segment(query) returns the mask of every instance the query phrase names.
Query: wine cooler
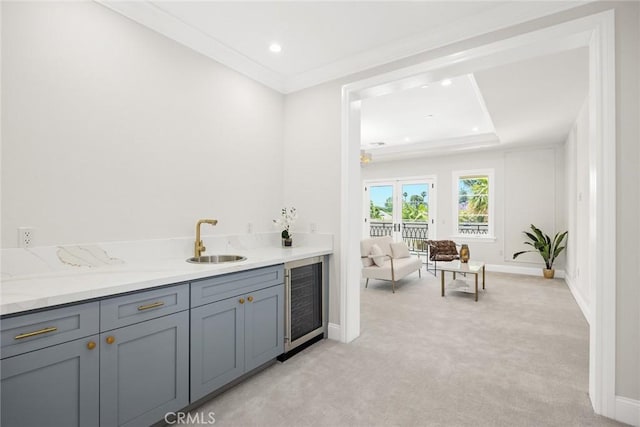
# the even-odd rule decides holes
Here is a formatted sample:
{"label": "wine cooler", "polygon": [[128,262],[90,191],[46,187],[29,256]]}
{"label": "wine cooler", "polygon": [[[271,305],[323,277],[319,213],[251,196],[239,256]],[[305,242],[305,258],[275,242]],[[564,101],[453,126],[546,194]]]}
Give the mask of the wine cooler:
{"label": "wine cooler", "polygon": [[324,257],[320,256],[285,263],[285,353],[279,360],[284,360],[309,345],[323,338],[326,330],[325,311],[325,300]]}

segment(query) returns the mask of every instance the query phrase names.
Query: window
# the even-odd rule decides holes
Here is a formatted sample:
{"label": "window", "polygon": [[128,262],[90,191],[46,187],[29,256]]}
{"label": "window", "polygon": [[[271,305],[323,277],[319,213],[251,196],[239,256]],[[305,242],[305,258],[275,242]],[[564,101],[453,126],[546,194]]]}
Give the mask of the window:
{"label": "window", "polygon": [[493,170],[462,171],[458,171],[453,173],[454,193],[454,204],[455,206],[453,211],[455,215],[454,224],[456,224],[455,234],[459,236],[468,237],[484,237],[493,238],[493,197],[494,193],[493,188]]}

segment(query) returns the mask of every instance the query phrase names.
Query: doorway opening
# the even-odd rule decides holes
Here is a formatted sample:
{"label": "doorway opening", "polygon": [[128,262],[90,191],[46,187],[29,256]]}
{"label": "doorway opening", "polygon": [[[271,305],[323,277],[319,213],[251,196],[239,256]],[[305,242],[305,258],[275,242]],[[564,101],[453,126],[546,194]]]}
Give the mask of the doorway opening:
{"label": "doorway opening", "polygon": [[596,413],[615,418],[615,310],[616,290],[615,281],[616,269],[616,180],[614,171],[616,167],[615,102],[615,33],[614,12],[610,10],[487,44],[474,47],[426,62],[380,75],[344,86],[342,92],[342,178],[340,256],[340,333],[342,341],[349,342],[360,334],[359,261],[359,241],[362,236],[362,197],[352,197],[361,192],[360,153],[360,107],[362,99],[440,80],[446,75],[458,75],[486,67],[587,46],[589,53],[589,106],[590,118],[589,141],[589,193],[592,197],[589,207],[589,265],[588,280],[591,298],[589,377],[589,396]]}

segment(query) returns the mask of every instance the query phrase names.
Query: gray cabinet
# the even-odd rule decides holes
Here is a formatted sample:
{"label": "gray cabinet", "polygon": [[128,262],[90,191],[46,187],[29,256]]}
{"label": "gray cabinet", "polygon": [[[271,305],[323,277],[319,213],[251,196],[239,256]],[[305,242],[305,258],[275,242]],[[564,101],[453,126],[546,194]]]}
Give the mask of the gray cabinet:
{"label": "gray cabinet", "polygon": [[167,413],[184,407],[188,404],[189,382],[189,285],[184,284],[105,299],[100,302],[100,427],[121,426],[145,426],[161,420]]}
{"label": "gray cabinet", "polygon": [[249,371],[265,363],[283,353],[284,349],[284,284],[254,292],[248,295],[245,307],[245,371]]}
{"label": "gray cabinet", "polygon": [[3,317],[1,325],[1,423],[2,427],[47,425],[70,427],[146,426],[162,420],[167,412],[175,412],[284,353],[284,299],[283,266],[278,265],[207,278],[188,284],[181,284],[26,314]]}
{"label": "gray cabinet", "polygon": [[188,405],[189,328],[189,315],[188,310],[157,318],[106,332],[100,333],[100,423],[101,427],[112,426],[146,426],[162,419],[167,412],[175,411]]}
{"label": "gray cabinet", "polygon": [[2,398],[1,423],[2,427],[23,426],[38,426],[87,427],[99,425],[99,352],[97,347],[98,335],[56,345],[42,349],[3,359],[1,363],[1,394]]}
{"label": "gray cabinet", "polygon": [[170,314],[189,309],[189,284],[178,285],[105,299],[100,302],[100,330],[104,331],[126,326]]}
{"label": "gray cabinet", "polygon": [[3,318],[1,324],[1,359],[36,350],[99,333],[99,311],[98,302],[75,305],[38,312]]}
{"label": "gray cabinet", "polygon": [[0,365],[1,377],[1,426],[36,426],[45,424],[55,426],[97,426],[99,419],[98,412],[99,396],[98,303],[86,303],[39,312],[4,318],[1,324],[2,348]]}
{"label": "gray cabinet", "polygon": [[231,298],[192,309],[191,314],[191,402],[195,401],[240,376],[244,371],[244,311],[239,298]]}
{"label": "gray cabinet", "polygon": [[[235,296],[206,304],[191,309],[191,402],[196,401],[242,375],[282,354],[284,350],[284,286],[282,282],[282,265],[230,275],[192,284],[192,304],[200,302],[203,295],[207,301],[215,300],[215,295],[226,296],[232,293],[230,283],[236,290],[245,291]],[[259,280],[260,277],[267,277],[266,281]]]}

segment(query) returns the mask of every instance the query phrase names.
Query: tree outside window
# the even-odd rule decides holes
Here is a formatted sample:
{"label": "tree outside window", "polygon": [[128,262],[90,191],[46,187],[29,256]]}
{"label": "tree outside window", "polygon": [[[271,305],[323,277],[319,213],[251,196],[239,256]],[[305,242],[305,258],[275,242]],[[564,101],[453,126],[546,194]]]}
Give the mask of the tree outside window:
{"label": "tree outside window", "polygon": [[462,175],[458,176],[457,208],[457,230],[458,234],[471,235],[485,235],[489,233],[490,191],[490,180],[489,175],[477,174],[479,175]]}

